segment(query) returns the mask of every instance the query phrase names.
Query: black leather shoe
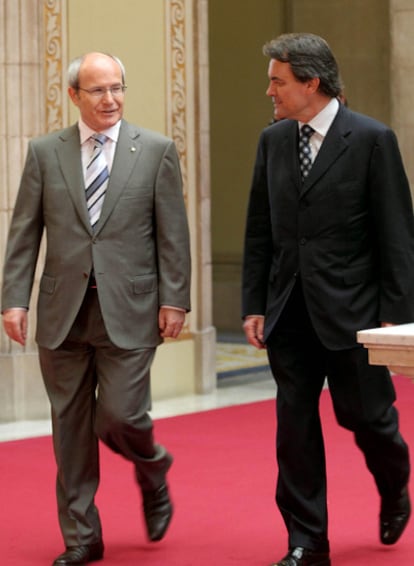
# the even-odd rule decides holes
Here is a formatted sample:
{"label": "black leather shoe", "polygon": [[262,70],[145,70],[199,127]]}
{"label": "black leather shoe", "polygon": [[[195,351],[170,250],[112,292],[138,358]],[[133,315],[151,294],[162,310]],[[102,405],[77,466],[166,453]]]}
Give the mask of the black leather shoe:
{"label": "black leather shoe", "polygon": [[102,541],[89,545],[73,546],[67,547],[65,552],[57,557],[52,566],[67,565],[78,565],[87,564],[91,562],[100,560],[103,558],[104,550],[104,546]]}
{"label": "black leather shoe", "polygon": [[154,491],[149,491],[143,492],[143,505],[144,513],[148,536],[151,541],[158,541],[163,538],[167,530],[171,520],[173,511],[173,507],[169,495],[168,489],[165,483],[161,487]]}
{"label": "black leather shoe", "polygon": [[401,493],[399,498],[392,500],[382,498],[381,502],[380,519],[380,539],[383,544],[388,545],[394,544],[398,541],[406,527],[411,513],[411,505],[407,487],[405,487]]}
{"label": "black leather shoe", "polygon": [[331,564],[330,558],[328,552],[321,552],[315,551],[301,547],[296,547],[290,549],[287,555],[280,561],[271,565],[272,566],[330,566]]}

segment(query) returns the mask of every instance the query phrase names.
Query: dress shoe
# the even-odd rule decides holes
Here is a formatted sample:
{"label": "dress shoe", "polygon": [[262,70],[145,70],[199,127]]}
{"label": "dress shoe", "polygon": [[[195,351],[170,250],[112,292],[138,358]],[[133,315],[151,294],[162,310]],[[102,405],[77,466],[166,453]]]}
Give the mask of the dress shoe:
{"label": "dress shoe", "polygon": [[394,544],[398,541],[406,527],[411,513],[411,506],[407,486],[402,491],[400,496],[396,499],[392,500],[383,497],[381,501],[380,520],[380,539],[383,544],[388,545]]}
{"label": "dress shoe", "polygon": [[104,550],[104,546],[102,540],[93,544],[67,547],[65,552],[57,557],[52,566],[67,565],[78,565],[87,564],[91,562],[100,560],[103,558]]}
{"label": "dress shoe", "polygon": [[290,549],[287,555],[280,561],[271,565],[272,566],[330,566],[331,564],[329,552],[320,552],[300,547],[296,547]]}
{"label": "dress shoe", "polygon": [[168,489],[166,484],[164,484],[156,490],[143,492],[143,507],[148,536],[151,541],[159,541],[164,537],[172,517],[173,507],[169,495]]}

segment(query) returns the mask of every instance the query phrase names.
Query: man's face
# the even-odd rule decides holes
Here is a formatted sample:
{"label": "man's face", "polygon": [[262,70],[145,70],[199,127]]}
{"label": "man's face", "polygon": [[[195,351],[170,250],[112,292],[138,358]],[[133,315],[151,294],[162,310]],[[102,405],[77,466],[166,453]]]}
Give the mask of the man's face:
{"label": "man's face", "polygon": [[274,116],[276,120],[287,118],[303,121],[306,116],[312,90],[308,81],[304,83],[297,80],[293,74],[290,64],[273,59],[270,59],[268,71],[269,84],[266,95],[272,98],[274,109]]}
{"label": "man's face", "polygon": [[114,125],[122,118],[124,103],[124,93],[114,95],[108,90],[101,96],[93,96],[95,89],[106,89],[123,84],[122,76],[122,72],[116,61],[106,55],[97,53],[92,53],[87,55],[81,66],[79,74],[79,90],[69,87],[68,92],[73,103],[79,108],[80,114],[84,122],[93,130],[99,132],[108,128]]}

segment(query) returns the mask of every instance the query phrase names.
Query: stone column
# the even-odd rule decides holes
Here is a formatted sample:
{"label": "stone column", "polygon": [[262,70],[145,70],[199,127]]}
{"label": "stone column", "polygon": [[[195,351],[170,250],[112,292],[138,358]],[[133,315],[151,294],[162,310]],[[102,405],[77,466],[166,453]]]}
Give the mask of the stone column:
{"label": "stone column", "polygon": [[[45,45],[43,30],[45,26],[47,12],[61,7],[62,2],[49,1],[44,4],[33,0],[18,2],[14,0],[4,0],[0,5],[0,83],[2,90],[0,103],[0,257],[4,257],[7,234],[29,139],[44,132],[46,108],[44,104],[44,69],[45,55],[43,49]],[[0,335],[0,420],[7,421],[23,419],[44,418],[48,413],[48,403],[41,379],[34,339],[35,319],[34,309],[29,310],[29,335],[25,349],[11,342],[1,330]],[[34,295],[38,292],[36,280]],[[51,25],[48,31],[53,30]]]}
{"label": "stone column", "polygon": [[212,323],[212,284],[210,211],[211,207],[210,184],[210,139],[208,45],[208,0],[168,0],[166,4],[167,30],[167,109],[168,133],[174,140],[179,151],[184,183],[184,189],[190,226],[193,263],[192,312],[188,318],[188,331],[194,339],[194,366],[195,391],[199,393],[209,392],[216,387],[215,353],[216,345],[216,333]]}

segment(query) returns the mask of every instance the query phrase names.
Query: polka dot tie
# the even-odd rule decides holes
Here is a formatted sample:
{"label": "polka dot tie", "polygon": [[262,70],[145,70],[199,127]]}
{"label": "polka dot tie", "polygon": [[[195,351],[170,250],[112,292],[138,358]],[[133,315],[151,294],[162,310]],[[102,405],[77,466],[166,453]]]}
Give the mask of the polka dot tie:
{"label": "polka dot tie", "polygon": [[310,139],[313,134],[315,130],[307,124],[305,124],[300,128],[299,143],[299,156],[300,166],[302,177],[302,183],[308,175],[310,170],[312,166],[312,160],[310,143]]}

